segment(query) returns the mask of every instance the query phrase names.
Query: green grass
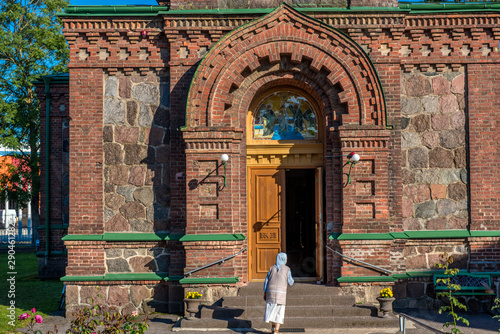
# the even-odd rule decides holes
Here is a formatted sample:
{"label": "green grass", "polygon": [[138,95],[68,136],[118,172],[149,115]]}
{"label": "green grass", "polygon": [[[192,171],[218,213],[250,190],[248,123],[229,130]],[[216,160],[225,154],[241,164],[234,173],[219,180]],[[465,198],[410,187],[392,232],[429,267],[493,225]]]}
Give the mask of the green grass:
{"label": "green grass", "polygon": [[34,252],[18,252],[15,254],[16,288],[15,295],[16,311],[16,327],[12,327],[8,322],[12,320],[7,316],[10,314],[7,308],[10,304],[10,299],[8,298],[9,284],[3,277],[7,277],[8,269],[8,256],[7,252],[0,252],[1,281],[0,279],[0,333],[16,333],[15,328],[22,327],[22,323],[17,320],[18,316],[23,313],[31,313],[31,308],[36,308],[38,314],[42,315],[44,318],[58,310],[58,299],[60,298],[63,286],[62,282],[58,280],[42,280],[37,278],[38,270],[38,262]]}

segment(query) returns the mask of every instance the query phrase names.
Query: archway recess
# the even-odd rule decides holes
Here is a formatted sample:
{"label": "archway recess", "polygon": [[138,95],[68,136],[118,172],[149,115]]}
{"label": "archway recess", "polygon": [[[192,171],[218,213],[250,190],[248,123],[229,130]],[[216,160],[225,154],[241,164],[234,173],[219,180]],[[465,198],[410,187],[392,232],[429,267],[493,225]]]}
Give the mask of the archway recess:
{"label": "archway recess", "polygon": [[[271,72],[291,72],[300,70],[306,67],[311,73],[309,77],[319,85],[330,100],[336,97],[327,94],[337,95],[341,104],[345,106],[344,110],[333,115],[333,122],[337,125],[367,125],[384,126],[386,122],[385,117],[385,108],[382,89],[373,65],[360,46],[347,36],[334,28],[301,13],[286,4],[283,4],[274,11],[226,35],[209,51],[200,64],[191,84],[186,111],[186,127],[244,127],[244,116],[248,110],[249,101],[242,101],[245,92],[251,85]],[[284,61],[289,61],[288,69],[279,66]],[[272,64],[279,65],[273,69]]]}
{"label": "archway recess", "polygon": [[[324,170],[325,211],[317,209],[321,222],[334,222],[345,231],[358,230],[361,224],[378,228],[388,222],[388,196],[378,189],[388,189],[388,137],[385,104],[382,88],[373,64],[358,44],[340,31],[283,4],[272,12],[229,33],[211,48],[199,65],[191,83],[186,109],[186,125],[183,129],[183,137],[186,143],[186,178],[189,195],[186,207],[186,233],[240,233],[248,236],[248,202],[250,197],[246,168],[267,161],[270,166],[279,165],[284,159],[300,161],[303,152],[312,166]],[[257,143],[251,141],[247,129],[249,113],[258,97],[281,87],[287,87],[307,95],[317,104],[317,117],[321,129],[314,147],[301,148],[300,143],[277,141],[266,147],[268,158],[258,151]],[[359,186],[372,185],[374,190],[362,199],[356,184],[344,189],[340,167],[346,162],[340,157],[354,149],[363,157],[358,169]],[[229,153],[230,161],[225,169],[227,185],[222,192],[212,185],[204,184],[194,188],[189,186],[217,167],[221,153]],[[196,267],[191,259],[202,258],[210,245],[196,244],[185,247],[187,268]],[[224,276],[237,276],[244,281],[248,280],[249,257],[226,269]],[[245,241],[221,244],[220,255],[231,256]],[[282,151],[288,145],[295,146],[287,152]],[[374,220],[380,224],[370,224]],[[213,275],[222,275],[219,271]]]}

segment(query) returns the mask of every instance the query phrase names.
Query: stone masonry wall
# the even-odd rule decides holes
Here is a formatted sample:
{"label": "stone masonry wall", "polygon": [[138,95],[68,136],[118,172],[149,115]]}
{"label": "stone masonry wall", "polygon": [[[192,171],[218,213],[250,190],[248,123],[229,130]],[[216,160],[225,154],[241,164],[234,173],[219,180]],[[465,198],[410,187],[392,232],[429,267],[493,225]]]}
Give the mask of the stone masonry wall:
{"label": "stone masonry wall", "polygon": [[105,81],[104,116],[104,148],[105,197],[104,218],[106,232],[149,232],[169,230],[170,208],[169,170],[170,152],[168,97],[169,93],[168,82],[156,76],[108,76]]}
{"label": "stone masonry wall", "polygon": [[432,230],[465,229],[468,223],[467,192],[466,113],[464,91],[464,72],[417,73],[404,74],[402,81],[403,88],[402,101],[402,141],[403,163],[403,222],[405,230]]}
{"label": "stone masonry wall", "polygon": [[[468,219],[467,170],[466,114],[465,75],[463,71],[458,72],[426,73],[415,72],[404,74],[402,78],[401,112],[403,171],[403,204],[402,213],[404,230],[462,230],[467,228]],[[439,242],[424,245],[419,242],[411,242],[406,245],[405,254],[407,269],[431,269],[444,251],[454,255],[457,261],[467,255],[463,242],[453,246]]]}

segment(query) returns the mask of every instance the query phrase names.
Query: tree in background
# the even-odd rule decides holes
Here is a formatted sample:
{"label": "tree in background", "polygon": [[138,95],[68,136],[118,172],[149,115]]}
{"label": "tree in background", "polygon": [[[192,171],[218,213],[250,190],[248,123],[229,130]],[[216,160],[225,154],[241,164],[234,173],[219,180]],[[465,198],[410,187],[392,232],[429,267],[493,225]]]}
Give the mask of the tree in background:
{"label": "tree in background", "polygon": [[69,4],[63,0],[2,0],[0,4],[0,144],[14,152],[17,163],[8,167],[10,171],[8,179],[4,178],[0,185],[0,192],[6,192],[9,198],[21,204],[27,204],[26,200],[31,196],[31,202],[33,226],[38,226],[39,216],[39,201],[40,179],[39,156],[39,103],[36,97],[33,82],[42,75],[66,72],[69,52],[65,39],[62,33],[62,25],[56,14]]}

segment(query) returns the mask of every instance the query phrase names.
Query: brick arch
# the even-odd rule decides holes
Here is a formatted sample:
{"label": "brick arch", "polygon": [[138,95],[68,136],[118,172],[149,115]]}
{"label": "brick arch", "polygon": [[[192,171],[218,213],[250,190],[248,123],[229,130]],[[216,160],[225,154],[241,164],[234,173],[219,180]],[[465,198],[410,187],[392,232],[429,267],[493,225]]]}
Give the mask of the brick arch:
{"label": "brick arch", "polygon": [[[244,110],[241,91],[247,90],[247,85],[273,72],[283,76],[299,68],[308,72],[309,79],[323,86],[322,90],[336,93],[337,97],[346,110],[333,118],[340,125],[352,124],[384,127],[385,123],[385,107],[382,90],[375,68],[359,45],[337,30],[298,12],[286,4],[282,4],[275,11],[240,28],[227,35],[214,46],[202,61],[193,79],[189,93],[186,114],[187,127],[207,126],[212,127],[224,126],[241,127],[241,114]],[[283,68],[284,59],[288,61],[289,68]]]}

